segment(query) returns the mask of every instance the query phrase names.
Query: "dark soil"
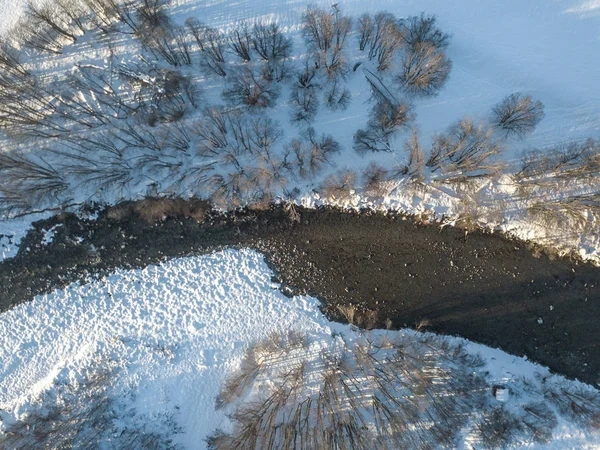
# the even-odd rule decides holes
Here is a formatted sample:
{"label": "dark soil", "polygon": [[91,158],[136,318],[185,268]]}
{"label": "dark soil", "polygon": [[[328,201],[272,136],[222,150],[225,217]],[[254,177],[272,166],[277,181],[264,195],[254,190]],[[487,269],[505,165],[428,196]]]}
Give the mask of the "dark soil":
{"label": "dark soil", "polygon": [[[0,264],[0,310],[4,311],[39,294],[88,276],[100,275],[119,267],[141,267],[173,257],[200,254],[226,247],[252,247],[264,252],[287,293],[307,293],[322,299],[324,312],[334,319],[341,319],[336,305],[352,303],[362,309],[377,310],[380,320],[391,319],[394,327],[413,326],[420,322],[428,323],[426,330],[457,335],[519,355],[525,355],[559,373],[593,384],[600,384],[600,269],[566,258],[535,257],[531,245],[478,231],[467,234],[461,229],[420,224],[408,217],[367,213],[344,213],[329,209],[300,211],[301,223],[292,223],[281,207],[263,211],[245,211],[224,215],[208,213],[203,223],[187,218],[173,218],[151,225],[134,213],[115,221],[102,212],[97,220],[83,220],[73,215],[58,216],[38,223],[21,244],[20,254]],[[42,231],[58,223],[62,224],[50,245],[41,245]]]}

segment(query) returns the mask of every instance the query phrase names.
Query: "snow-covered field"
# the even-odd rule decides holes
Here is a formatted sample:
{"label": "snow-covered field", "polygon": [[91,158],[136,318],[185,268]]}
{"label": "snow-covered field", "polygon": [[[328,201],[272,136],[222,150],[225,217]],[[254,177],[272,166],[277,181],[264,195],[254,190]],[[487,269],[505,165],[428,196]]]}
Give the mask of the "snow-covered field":
{"label": "snow-covered field", "polygon": [[[328,346],[335,332],[352,342],[362,336],[349,326],[330,322],[319,312],[317,299],[304,297],[286,298],[271,280],[272,274],[260,254],[247,250],[228,250],[207,256],[181,259],[135,271],[119,271],[101,280],[84,285],[75,284],[16,307],[0,316],[0,408],[5,426],[25,417],[28,411],[39,409],[43,400],[66,391],[68,386],[76,386],[100,367],[112,367],[114,375],[107,383],[105,395],[117,402],[118,410],[127,412],[111,426],[115,438],[127,427],[150,428],[157,432],[175,430],[174,441],[190,449],[204,448],[204,439],[218,428],[229,430],[229,420],[224,411],[215,409],[215,400],[226,377],[236,370],[247,346],[276,332],[295,330],[309,336],[313,340],[312,353]],[[510,398],[503,406],[512,412],[532,401],[544,401],[544,390],[553,385],[571,389],[583,385],[549,374],[548,369],[484,346],[467,343],[467,353],[482,355],[485,365],[475,369],[486,381],[490,390],[486,395],[492,405],[501,405],[491,395],[491,385],[502,384],[510,389]],[[598,448],[600,436],[584,432],[578,424],[559,415],[553,441],[543,448]],[[377,331],[410,340],[421,336],[417,332],[405,330],[396,332]],[[463,340],[449,337],[441,339],[454,346]],[[464,439],[470,439],[466,429]],[[557,408],[548,403],[553,412]]]}

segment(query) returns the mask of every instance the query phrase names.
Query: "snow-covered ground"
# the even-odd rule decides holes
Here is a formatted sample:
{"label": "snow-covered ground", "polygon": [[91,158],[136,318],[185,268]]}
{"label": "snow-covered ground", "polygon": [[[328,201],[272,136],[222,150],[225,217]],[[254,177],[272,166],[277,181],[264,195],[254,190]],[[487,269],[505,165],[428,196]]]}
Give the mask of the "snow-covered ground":
{"label": "snow-covered ground", "polygon": [[[108,383],[106,395],[119,403],[119,409],[136,418],[138,424],[149,423],[158,430],[165,426],[164,418],[169,417],[181,432],[175,435],[175,441],[191,449],[203,448],[205,438],[219,428],[226,430],[231,426],[223,410],[215,410],[215,399],[226,377],[236,370],[247,346],[277,331],[284,332],[292,330],[307,334],[317,346],[327,346],[335,332],[350,340],[359,339],[359,334],[349,326],[330,322],[319,312],[317,299],[305,297],[286,298],[271,280],[272,274],[260,254],[250,250],[227,250],[207,256],[179,259],[141,270],[121,271],[85,285],[75,284],[16,307],[0,316],[0,408],[5,426],[25,417],[27,412],[39,407],[37,401],[82,381],[100,366],[114,367],[116,375]],[[490,386],[500,383],[507,386],[511,393],[506,407],[515,409],[534,399],[543,399],[542,380],[550,375],[547,369],[500,351],[469,343],[466,348],[469,353],[482,355],[485,364],[478,371]],[[552,442],[544,448],[597,448],[600,444],[600,435],[586,433],[576,424],[560,416]],[[550,376],[551,383],[568,389],[583,386],[557,376]],[[394,332],[406,339],[418,338],[419,333],[409,330]],[[451,346],[463,340],[457,338],[444,338]]]}
{"label": "snow-covered ground", "polygon": [[[519,91],[529,93],[546,105],[546,116],[532,136],[513,146],[515,156],[520,149],[532,146],[549,146],[562,142],[600,136],[600,91],[597,87],[600,70],[596,55],[600,54],[600,2],[593,0],[568,0],[556,1],[524,0],[487,1],[469,0],[419,0],[366,2],[358,0],[347,0],[338,3],[345,14],[357,17],[362,13],[386,10],[401,17],[425,13],[437,15],[441,29],[452,34],[452,41],[448,51],[454,65],[449,82],[437,97],[417,103],[418,123],[424,138],[442,130],[466,114],[483,118],[493,105],[507,95]],[[174,0],[174,16],[181,24],[189,17],[196,17],[210,25],[226,30],[245,19],[271,19],[290,29],[297,29],[300,15],[309,3],[327,7],[334,3],[329,1],[265,0],[260,1],[216,0],[208,2],[193,0]],[[2,0],[0,7],[0,30],[5,30],[14,24],[26,2],[22,0]],[[360,128],[364,123],[364,116],[353,114],[340,120],[336,117],[320,124],[329,128],[343,126],[345,130]]]}

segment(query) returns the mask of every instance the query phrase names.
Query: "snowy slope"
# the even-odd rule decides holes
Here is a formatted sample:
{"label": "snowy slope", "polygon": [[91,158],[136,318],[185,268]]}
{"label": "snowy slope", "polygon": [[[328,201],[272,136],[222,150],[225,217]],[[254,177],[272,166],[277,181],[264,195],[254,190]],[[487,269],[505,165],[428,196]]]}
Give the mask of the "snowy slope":
{"label": "snowy slope", "polygon": [[[126,404],[123,408],[136,411],[142,419],[151,423],[159,418],[171,415],[182,431],[175,440],[190,449],[204,448],[203,439],[217,428],[229,428],[229,420],[222,411],[215,411],[215,398],[225,377],[237,368],[244,349],[251,343],[276,331],[297,330],[326,345],[335,330],[352,340],[359,335],[348,326],[329,322],[319,311],[317,299],[303,297],[285,298],[271,281],[271,273],[260,254],[246,250],[228,250],[207,256],[174,260],[161,265],[133,271],[119,271],[103,279],[83,286],[76,284],[21,305],[0,316],[0,407],[2,420],[8,423],[21,417],[40,395],[58,390],[60,385],[77,383],[99,364],[111,364],[119,369],[120,376],[111,381],[108,394]],[[502,382],[513,390],[512,408],[528,401],[533,391],[540,391],[540,379],[549,375],[548,370],[519,358],[475,344],[468,344],[468,352],[481,354],[486,364],[482,369],[490,384]],[[562,419],[554,432],[555,439],[547,448],[593,448],[600,445],[600,435],[586,435],[574,424]],[[553,382],[567,387],[580,385],[555,376]],[[410,339],[416,332],[407,330],[398,332]],[[451,342],[462,341],[455,338],[444,338]]]}

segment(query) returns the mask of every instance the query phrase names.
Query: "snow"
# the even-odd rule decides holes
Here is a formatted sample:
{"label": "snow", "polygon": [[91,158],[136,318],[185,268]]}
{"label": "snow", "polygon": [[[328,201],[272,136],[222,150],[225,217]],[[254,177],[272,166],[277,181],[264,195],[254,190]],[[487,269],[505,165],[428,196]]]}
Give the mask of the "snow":
{"label": "snow", "polygon": [[[31,224],[36,221],[49,217],[49,213],[37,213],[7,220],[0,220],[0,261],[6,258],[14,257],[17,254],[21,240],[28,232],[31,228]],[[54,233],[47,235],[48,239],[52,237]]]}
{"label": "snow", "polygon": [[[74,284],[16,307],[0,315],[0,408],[7,423],[24,415],[42,394],[56,391],[62,383],[76,383],[99,362],[107,361],[120,368],[120,376],[111,382],[108,393],[149,421],[158,417],[172,417],[183,431],[174,438],[186,448],[202,448],[204,439],[218,428],[227,429],[230,421],[222,410],[215,410],[215,399],[226,376],[236,369],[246,346],[277,331],[295,330],[311,337],[317,345],[327,345],[335,331],[355,340],[360,334],[349,326],[330,322],[320,312],[318,299],[306,297],[286,298],[271,280],[272,273],[259,253],[248,250],[227,250],[206,256],[177,259],[140,270],[120,271],[84,285]],[[542,378],[550,377],[562,386],[580,385],[558,376],[550,376],[548,369],[495,349],[468,342],[466,351],[483,356],[486,365],[480,369],[486,375],[490,388],[495,384],[502,384],[511,390],[510,404],[514,407],[529,400],[530,396],[524,389],[539,390]],[[546,448],[592,448],[600,444],[600,436],[586,434],[575,424],[563,420],[555,431],[555,440]],[[397,331],[407,340],[421,334],[410,330]],[[451,343],[466,342],[457,338],[445,337]]]}

